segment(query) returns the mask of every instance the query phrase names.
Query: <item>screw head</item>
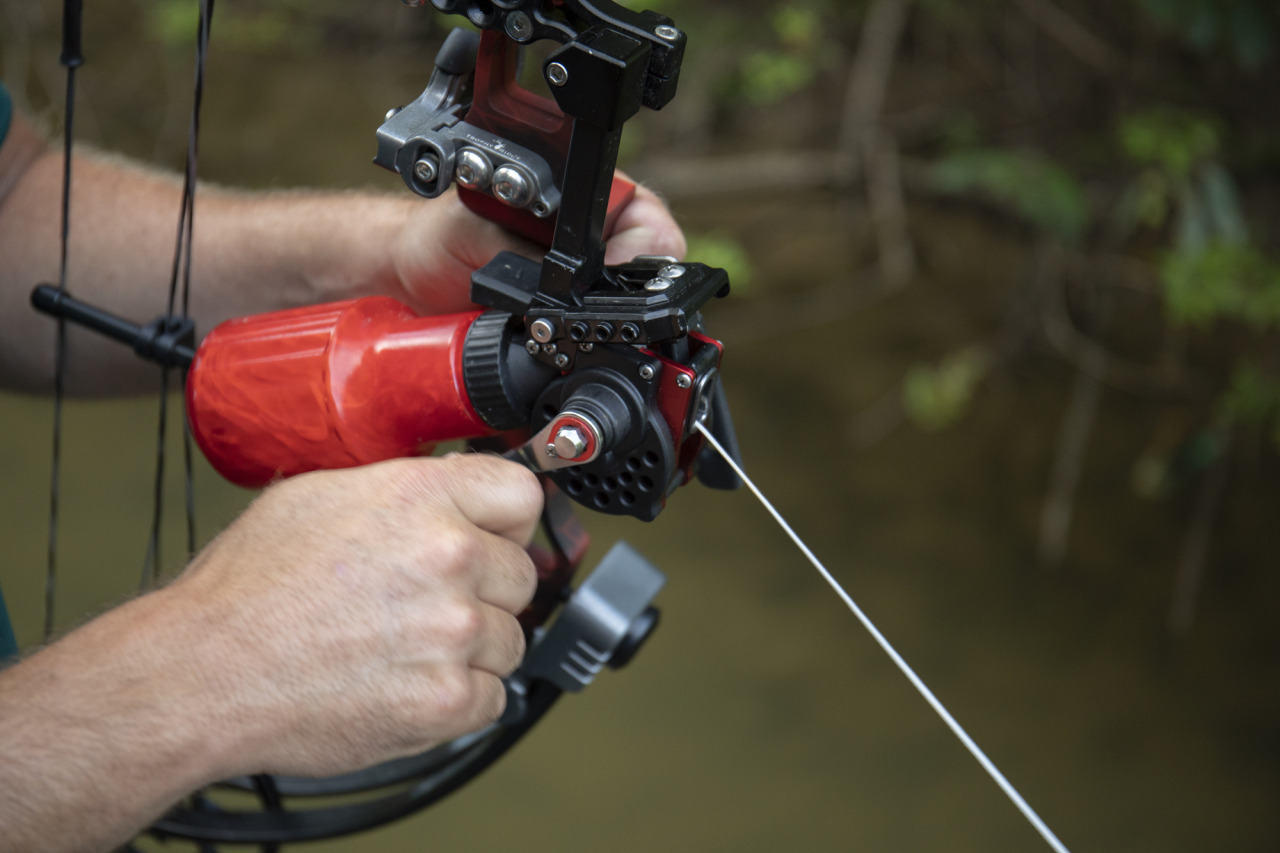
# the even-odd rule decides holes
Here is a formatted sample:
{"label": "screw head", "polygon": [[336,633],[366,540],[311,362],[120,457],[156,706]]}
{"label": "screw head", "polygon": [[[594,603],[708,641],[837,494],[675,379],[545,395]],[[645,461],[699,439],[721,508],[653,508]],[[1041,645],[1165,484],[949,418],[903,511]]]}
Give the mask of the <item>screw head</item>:
{"label": "screw head", "polygon": [[654,368],[650,365],[646,364],[641,366],[639,369],[639,374],[642,379],[647,380],[652,379],[655,373]]}
{"label": "screw head", "polygon": [[492,175],[492,167],[488,159],[480,152],[473,148],[467,148],[459,152],[455,168],[455,176],[457,181],[461,186],[471,189],[483,190],[488,186]]}
{"label": "screw head", "polygon": [[569,73],[567,68],[562,63],[554,62],[547,65],[546,74],[549,83],[554,86],[561,87],[567,83],[569,78]]}
{"label": "screw head", "polygon": [[654,34],[666,41],[676,41],[680,36],[680,32],[676,27],[668,25],[660,25],[654,28]]}
{"label": "screw head", "polygon": [[662,292],[671,287],[673,283],[672,279],[662,276],[658,276],[648,281],[644,286],[645,290],[651,292]]}
{"label": "screw head", "polygon": [[588,448],[588,439],[576,425],[566,425],[559,428],[556,432],[552,446],[559,458],[576,459],[582,455]]}
{"label": "screw head", "polygon": [[397,114],[403,107],[395,107],[388,109],[384,116],[384,121],[389,120]]}
{"label": "screw head", "polygon": [[526,341],[525,346],[526,351],[531,355],[537,355],[540,349],[539,344],[535,341],[531,339]]}
{"label": "screw head", "polygon": [[589,352],[593,351],[594,347],[594,343],[590,342],[584,342],[579,344],[579,349],[583,352]]}
{"label": "screw head", "polygon": [[427,156],[420,159],[415,162],[413,168],[414,176],[419,180],[425,183],[429,183],[435,180],[438,175],[439,170],[438,163],[434,157]]}
{"label": "screw head", "polygon": [[498,168],[494,173],[492,181],[493,194],[502,202],[513,207],[523,207],[531,201],[533,194],[533,188],[528,178],[519,170],[509,165]]}
{"label": "screw head", "polygon": [[546,343],[552,340],[555,329],[553,323],[545,318],[539,318],[532,323],[530,327],[530,332],[534,340],[540,343]]}
{"label": "screw head", "polygon": [[505,29],[508,35],[518,41],[523,41],[529,38],[533,32],[533,25],[528,15],[522,11],[513,11],[507,15],[505,22]]}
{"label": "screw head", "polygon": [[657,275],[669,279],[675,279],[684,275],[687,271],[686,267],[680,264],[670,264],[661,269]]}
{"label": "screw head", "polygon": [[563,369],[568,367],[570,359],[567,354],[561,353],[555,356],[554,362],[557,368]]}
{"label": "screw head", "polygon": [[550,442],[545,445],[544,449],[547,456],[553,458],[558,458],[558,452],[556,446],[553,442]]}
{"label": "screw head", "polygon": [[677,375],[676,382],[677,386],[682,389],[688,389],[692,384],[692,378],[687,374],[681,373]]}

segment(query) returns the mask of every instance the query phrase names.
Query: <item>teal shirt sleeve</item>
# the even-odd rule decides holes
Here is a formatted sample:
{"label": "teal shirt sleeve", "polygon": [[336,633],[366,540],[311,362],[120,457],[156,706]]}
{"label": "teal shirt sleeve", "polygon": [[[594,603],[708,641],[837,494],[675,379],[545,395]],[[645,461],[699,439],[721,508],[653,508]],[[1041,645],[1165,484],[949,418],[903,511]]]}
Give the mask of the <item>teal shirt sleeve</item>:
{"label": "teal shirt sleeve", "polygon": [[[17,656],[19,651],[2,591],[0,589],[0,668]],[[13,112],[12,100],[6,87],[0,81],[0,146],[4,142],[10,126]]]}
{"label": "teal shirt sleeve", "polygon": [[4,142],[10,125],[12,114],[12,100],[5,86],[0,81],[0,145]]}
{"label": "teal shirt sleeve", "polygon": [[[9,658],[17,654],[18,650],[2,591],[0,591],[0,667]],[[12,102],[8,92],[4,85],[0,82],[0,145],[4,141],[10,125],[12,113]]]}
{"label": "teal shirt sleeve", "polygon": [[0,669],[17,656],[19,651],[3,596],[4,592],[0,591]]}

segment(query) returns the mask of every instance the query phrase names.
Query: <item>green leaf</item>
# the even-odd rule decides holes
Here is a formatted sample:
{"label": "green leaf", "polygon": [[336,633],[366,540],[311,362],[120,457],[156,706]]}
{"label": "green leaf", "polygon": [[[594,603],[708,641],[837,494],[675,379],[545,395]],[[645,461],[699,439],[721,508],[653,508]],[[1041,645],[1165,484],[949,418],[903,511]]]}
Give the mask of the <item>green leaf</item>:
{"label": "green leaf", "polygon": [[1155,108],[1124,117],[1120,126],[1121,144],[1127,156],[1143,165],[1153,165],[1162,169],[1177,182],[1187,179],[1196,165],[1216,154],[1219,147],[1219,129],[1213,118],[1190,112],[1167,108]]}
{"label": "green leaf", "polygon": [[990,370],[991,356],[983,347],[970,347],[952,354],[936,365],[916,365],[908,371],[902,386],[902,400],[905,412],[911,421],[921,428],[930,431],[937,431],[952,425],[967,412],[977,388]]}
{"label": "green leaf", "polygon": [[754,266],[747,252],[739,241],[725,232],[717,231],[706,233],[686,233],[687,249],[686,256],[689,260],[724,269],[728,273],[730,281],[736,295],[742,295],[748,291],[754,275]]}
{"label": "green leaf", "polygon": [[1259,330],[1280,328],[1280,266],[1250,245],[1214,242],[1199,251],[1175,250],[1162,257],[1159,270],[1164,289],[1166,308],[1174,323],[1205,327],[1219,319],[1237,320]]}

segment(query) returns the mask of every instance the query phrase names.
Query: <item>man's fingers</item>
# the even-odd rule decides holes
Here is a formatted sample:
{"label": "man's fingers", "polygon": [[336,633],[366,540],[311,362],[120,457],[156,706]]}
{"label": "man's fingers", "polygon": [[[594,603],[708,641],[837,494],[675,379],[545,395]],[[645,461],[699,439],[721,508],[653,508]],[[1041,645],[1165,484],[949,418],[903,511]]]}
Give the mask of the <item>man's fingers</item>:
{"label": "man's fingers", "polygon": [[447,457],[438,461],[447,468],[446,487],[453,504],[467,520],[481,529],[501,536],[523,546],[531,541],[541,513],[544,497],[541,485],[534,474],[519,464],[488,454],[464,454]]}
{"label": "man's fingers", "polygon": [[483,627],[467,661],[471,667],[502,677],[514,671],[524,657],[525,643],[523,631],[517,619],[506,610],[482,604],[478,612],[483,622]]}
{"label": "man's fingers", "polygon": [[489,534],[481,534],[484,539],[482,561],[478,568],[474,593],[479,600],[499,608],[511,614],[519,614],[529,605],[536,589],[537,575],[533,562],[524,548],[505,538]]}
{"label": "man's fingers", "polygon": [[605,264],[626,263],[638,255],[668,255],[680,259],[684,257],[687,248],[684,236],[666,206],[654,192],[638,184],[635,197],[621,212],[606,246]]}

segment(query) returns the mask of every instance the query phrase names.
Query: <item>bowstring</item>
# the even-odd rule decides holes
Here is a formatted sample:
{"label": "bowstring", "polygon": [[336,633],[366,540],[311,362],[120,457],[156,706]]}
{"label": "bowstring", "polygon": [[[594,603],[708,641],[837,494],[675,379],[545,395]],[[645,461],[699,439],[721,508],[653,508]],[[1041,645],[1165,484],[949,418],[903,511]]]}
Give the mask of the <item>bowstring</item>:
{"label": "bowstring", "polygon": [[[199,9],[193,102],[188,134],[182,195],[167,299],[166,316],[172,319],[178,306],[179,282],[181,281],[181,321],[189,319],[197,167],[200,118],[214,0],[200,0]],[[161,368],[152,523],[140,586],[144,590],[153,582],[160,557],[167,427],[170,385],[170,367]],[[183,440],[184,492],[187,558],[193,557],[196,549],[193,460],[192,442],[189,423],[183,417]],[[180,386],[185,393],[187,373],[184,368],[180,375]]]}

